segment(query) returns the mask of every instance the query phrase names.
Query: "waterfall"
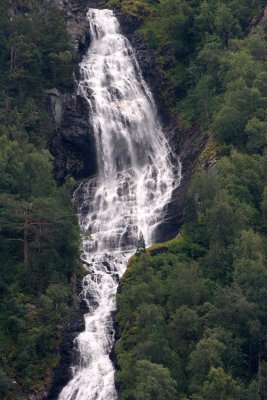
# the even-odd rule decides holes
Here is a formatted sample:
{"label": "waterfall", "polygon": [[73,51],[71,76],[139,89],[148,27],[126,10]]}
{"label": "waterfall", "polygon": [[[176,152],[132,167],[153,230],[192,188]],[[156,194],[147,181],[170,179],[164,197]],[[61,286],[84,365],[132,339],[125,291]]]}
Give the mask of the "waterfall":
{"label": "waterfall", "polygon": [[114,341],[113,316],[116,306],[115,298],[119,279],[124,273],[129,257],[135,252],[138,236],[141,231],[148,246],[155,240],[157,228],[164,219],[164,213],[173,191],[180,181],[180,167],[178,162],[174,164],[172,154],[157,117],[155,105],[150,91],[144,81],[132,48],[127,39],[120,33],[119,24],[112,11],[89,9],[87,16],[90,24],[91,42],[90,48],[80,65],[80,78],[78,92],[88,101],[90,122],[94,131],[97,153],[99,175],[80,185],[74,194],[82,236],[82,259],[89,274],[83,280],[81,298],[88,305],[88,312],[85,316],[85,330],[75,340],[78,357],[78,364],[73,366],[73,378],[62,391],[59,396],[59,400],[113,400],[117,398],[114,381],[114,368],[109,357]]}

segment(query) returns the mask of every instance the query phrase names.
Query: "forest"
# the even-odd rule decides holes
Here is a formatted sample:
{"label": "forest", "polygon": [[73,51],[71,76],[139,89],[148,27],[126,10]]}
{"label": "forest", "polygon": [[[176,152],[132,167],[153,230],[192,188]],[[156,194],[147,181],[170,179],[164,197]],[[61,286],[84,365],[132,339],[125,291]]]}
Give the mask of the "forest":
{"label": "forest", "polygon": [[14,2],[11,10],[9,1],[2,0],[0,6],[0,297],[0,398],[13,400],[25,399],[29,390],[39,392],[50,379],[52,367],[57,365],[59,356],[56,350],[62,338],[64,326],[69,317],[75,289],[74,278],[79,266],[79,235],[75,212],[71,200],[70,188],[72,184],[69,180],[65,186],[58,188],[52,176],[52,157],[49,151],[49,142],[53,133],[52,124],[48,115],[45,111],[46,89],[53,87],[63,89],[72,86],[72,71],[76,59],[66,31],[64,20],[60,12],[54,7],[42,9],[37,1]]}
{"label": "forest", "polygon": [[157,49],[159,63],[165,84],[164,96],[172,113],[185,130],[194,125],[207,138],[207,145],[201,157],[188,196],[185,222],[178,237],[168,242],[155,245],[132,256],[120,286],[116,319],[118,340],[116,346],[117,368],[116,382],[120,400],[175,400],[258,400],[267,399],[267,327],[266,323],[267,285],[266,237],[267,229],[267,166],[266,69],[267,44],[265,27],[257,23],[263,5],[262,1],[198,1],[164,0],[159,3],[123,1],[116,6],[134,15],[142,13],[139,29],[153,49]]}
{"label": "forest", "polygon": [[[266,70],[267,48],[265,25],[259,24],[265,2],[258,0],[109,0],[106,5],[138,19],[138,31],[156,54],[164,89],[161,96],[171,116],[185,133],[195,126],[206,141],[207,145],[199,161],[188,195],[185,222],[177,238],[139,251],[130,259],[127,271],[120,284],[116,317],[117,340],[115,354],[117,371],[116,382],[120,400],[267,400],[267,153],[267,74]],[[75,282],[79,269],[79,230],[71,196],[74,180],[68,176],[64,185],[59,188],[52,177],[53,159],[49,147],[54,131],[46,107],[46,91],[54,87],[66,92],[73,87],[73,68],[79,63],[68,36],[62,13],[54,6],[43,8],[39,0],[15,0],[10,8],[10,0],[1,0],[0,7],[0,320],[0,399],[23,400],[27,390],[41,391],[51,378],[51,371],[59,362],[58,348],[76,296]]]}

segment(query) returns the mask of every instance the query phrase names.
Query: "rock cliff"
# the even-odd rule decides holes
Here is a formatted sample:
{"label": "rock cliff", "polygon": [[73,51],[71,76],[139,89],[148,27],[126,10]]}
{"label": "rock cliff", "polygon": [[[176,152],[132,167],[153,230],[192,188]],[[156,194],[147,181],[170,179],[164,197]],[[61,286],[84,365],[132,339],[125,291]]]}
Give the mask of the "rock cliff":
{"label": "rock cliff", "polygon": [[[53,120],[55,133],[50,144],[50,150],[54,157],[54,177],[59,184],[63,183],[66,176],[72,176],[76,179],[87,177],[97,172],[94,137],[92,133],[88,116],[88,107],[87,103],[81,96],[77,95],[77,88],[76,81],[79,77],[78,66],[74,73],[74,80],[73,91],[70,93],[60,93],[56,88],[52,89],[47,92],[48,99],[47,104],[47,108]],[[70,37],[80,60],[90,44],[90,39],[88,22],[86,18],[86,2],[80,2],[64,0],[43,0],[43,6],[47,7],[52,4],[56,5],[62,10]]]}
{"label": "rock cliff", "polygon": [[85,99],[75,92],[62,94],[56,89],[52,89],[47,92],[49,99],[47,107],[53,119],[55,133],[49,147],[54,157],[54,176],[58,183],[62,183],[68,174],[76,179],[87,177],[97,172],[96,154],[94,137],[88,117],[88,105]]}

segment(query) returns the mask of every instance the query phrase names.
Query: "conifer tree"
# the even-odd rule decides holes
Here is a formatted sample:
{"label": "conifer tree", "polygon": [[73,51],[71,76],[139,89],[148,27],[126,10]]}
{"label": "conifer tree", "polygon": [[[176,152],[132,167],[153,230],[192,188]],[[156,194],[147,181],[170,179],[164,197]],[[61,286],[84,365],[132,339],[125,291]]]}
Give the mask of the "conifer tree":
{"label": "conifer tree", "polygon": [[141,254],[139,253],[145,252],[146,246],[144,237],[142,231],[140,231],[139,236],[137,243],[137,247],[136,254]]}

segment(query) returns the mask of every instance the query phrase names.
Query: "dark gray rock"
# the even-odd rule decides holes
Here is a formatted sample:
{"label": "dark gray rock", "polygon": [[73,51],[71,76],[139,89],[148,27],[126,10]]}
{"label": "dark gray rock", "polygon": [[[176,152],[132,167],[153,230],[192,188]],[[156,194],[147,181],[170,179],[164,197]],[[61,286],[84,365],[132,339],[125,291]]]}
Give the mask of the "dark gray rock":
{"label": "dark gray rock", "polygon": [[197,127],[193,127],[185,132],[182,132],[178,126],[174,126],[169,129],[168,136],[175,155],[176,153],[178,155],[182,166],[182,177],[180,185],[174,190],[171,201],[166,207],[165,220],[159,227],[157,233],[158,241],[165,241],[173,238],[179,231],[184,221],[186,213],[186,207],[187,195],[191,182],[199,157],[205,146],[207,138],[202,135]]}
{"label": "dark gray rock", "polygon": [[48,110],[53,120],[55,133],[50,144],[50,148],[51,152],[54,157],[54,177],[58,183],[62,183],[66,176],[70,175],[77,179],[85,178],[97,172],[97,168],[95,142],[88,115],[89,115],[88,104],[84,98],[74,93],[67,93],[61,94],[57,89],[53,89],[47,92],[48,98]]}
{"label": "dark gray rock", "polygon": [[[77,94],[77,85],[74,84],[73,91],[69,93],[61,93],[56,89],[52,89],[47,92],[48,99],[47,104],[47,108],[54,124],[54,133],[53,138],[50,144],[50,150],[54,158],[54,168],[53,175],[58,183],[62,184],[67,176],[72,176],[77,180],[88,177],[96,173],[97,171],[96,153],[94,136],[90,124],[90,119],[87,101]],[[86,14],[89,7],[95,7],[100,8],[105,5],[102,1],[86,0],[80,1],[58,0],[43,0],[43,6],[47,7],[51,5],[56,5],[61,9],[66,22],[71,41],[78,55],[80,61],[90,45],[90,40],[89,23],[86,17]],[[74,73],[75,79],[79,80],[79,70],[78,65]]]}

